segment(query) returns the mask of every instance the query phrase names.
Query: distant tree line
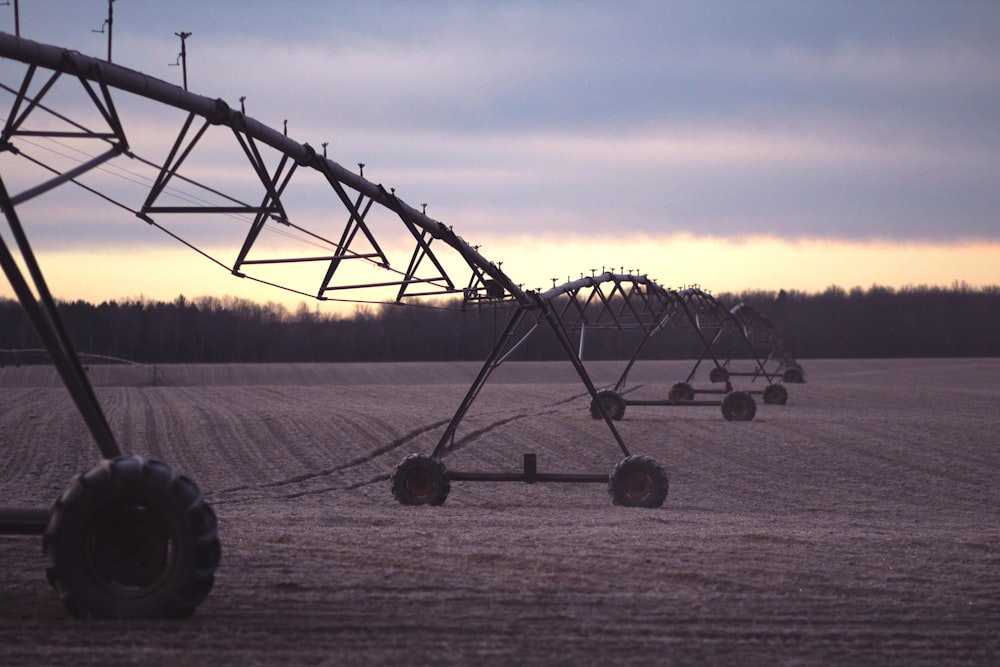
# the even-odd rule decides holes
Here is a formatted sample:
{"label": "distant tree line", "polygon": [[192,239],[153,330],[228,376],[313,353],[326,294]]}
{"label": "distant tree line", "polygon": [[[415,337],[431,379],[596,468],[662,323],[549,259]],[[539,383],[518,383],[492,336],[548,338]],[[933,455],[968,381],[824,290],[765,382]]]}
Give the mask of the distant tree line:
{"label": "distant tree line", "polygon": [[[458,303],[364,306],[350,316],[326,316],[310,311],[304,303],[293,313],[277,303],[261,304],[241,299],[207,297],[190,300],[181,296],[172,302],[110,301],[95,305],[81,301],[59,303],[59,310],[75,346],[80,352],[146,363],[302,362],[483,360],[506,323],[510,310],[489,308],[461,310]],[[932,287],[844,289],[832,287],[821,293],[756,291],[716,295],[728,308],[743,301],[768,318],[796,358],[839,358],[1000,356],[1000,287],[971,288],[958,283],[949,288]],[[36,357],[22,351],[43,347],[17,301],[0,298],[0,363],[28,362]],[[638,340],[637,332],[593,331],[585,338],[585,359],[627,358]],[[645,350],[644,358],[693,358],[703,350],[694,336],[666,330]],[[564,354],[547,327],[542,327],[511,357],[525,360],[560,359]]]}

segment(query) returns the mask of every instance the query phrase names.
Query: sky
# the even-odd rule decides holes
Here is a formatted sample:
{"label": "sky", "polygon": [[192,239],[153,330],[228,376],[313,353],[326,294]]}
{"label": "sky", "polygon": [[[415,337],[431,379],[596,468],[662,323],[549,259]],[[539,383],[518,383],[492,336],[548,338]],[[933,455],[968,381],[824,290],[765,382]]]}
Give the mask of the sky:
{"label": "sky", "polygon": [[[999,285],[1000,276],[1000,3],[963,1],[607,2],[374,1],[115,0],[112,61],[180,85],[179,32],[191,32],[186,41],[188,90],[238,106],[243,96],[247,114],[317,148],[326,142],[329,158],[383,185],[452,228],[529,289],[607,268],[641,271],[667,287],[697,284],[713,292],[784,289],[819,292],[830,286]],[[215,264],[105,206],[72,204],[67,195],[25,204],[23,216],[56,298],[92,300],[225,295],[296,306],[302,296],[235,279]],[[107,0],[20,0],[20,35],[102,58],[107,56]],[[137,149],[143,139],[153,155],[178,133],[179,119],[138,104],[122,117]],[[242,238],[202,221],[187,226],[223,257],[237,251]],[[313,187],[298,194],[303,211],[344,210]],[[24,69],[0,62],[0,82],[16,87]],[[229,158],[204,156],[206,170],[229,175]],[[0,6],[0,29],[14,32],[14,6]],[[386,226],[384,239],[407,238],[403,228]],[[6,118],[11,96],[2,94],[0,112]]]}

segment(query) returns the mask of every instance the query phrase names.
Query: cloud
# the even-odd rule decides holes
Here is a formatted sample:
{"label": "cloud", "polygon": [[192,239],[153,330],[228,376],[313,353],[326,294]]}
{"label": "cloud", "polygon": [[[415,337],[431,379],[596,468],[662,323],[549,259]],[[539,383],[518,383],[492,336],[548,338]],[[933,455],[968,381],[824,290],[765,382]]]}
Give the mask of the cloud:
{"label": "cloud", "polygon": [[[996,174],[1000,172],[1000,44],[1000,9],[994,3],[689,2],[577,2],[247,3],[181,0],[169,3],[116,3],[115,61],[179,84],[177,30],[193,32],[188,44],[190,89],[238,107],[244,95],[248,114],[280,130],[287,118],[290,136],[318,148],[326,141],[330,157],[353,170],[363,161],[365,174],[454,228],[471,242],[533,243],[550,235],[612,245],[625,234],[661,239],[681,233],[733,241],[762,236],[796,242],[841,240],[849,244],[881,240],[943,244],[1000,239]],[[103,56],[104,38],[88,31],[99,26],[107,3],[74,3],[62,21],[47,21],[56,6],[37,0],[22,11],[22,31],[32,37]],[[260,192],[231,137],[219,137],[191,168],[209,183],[254,202]],[[181,123],[177,116],[122,103],[126,129],[137,151],[151,160],[163,156]],[[344,212],[328,190],[302,185],[292,206],[308,222]],[[51,224],[36,227],[43,240],[66,248],[74,242],[76,226],[55,220],[67,210],[56,200]],[[214,244],[226,244],[233,229],[199,219],[180,223]],[[85,238],[120,239],[114,223],[88,211]]]}

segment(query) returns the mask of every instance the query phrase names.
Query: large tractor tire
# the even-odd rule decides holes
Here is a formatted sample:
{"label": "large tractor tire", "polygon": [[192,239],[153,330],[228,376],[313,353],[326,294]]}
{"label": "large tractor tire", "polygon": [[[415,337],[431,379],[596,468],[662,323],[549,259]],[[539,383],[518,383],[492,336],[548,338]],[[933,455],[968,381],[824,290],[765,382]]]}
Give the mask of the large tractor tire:
{"label": "large tractor tire", "polygon": [[684,382],[680,382],[673,385],[668,395],[670,400],[676,402],[693,400],[695,396],[695,392],[692,386],[688,383]]}
{"label": "large tractor tire", "polygon": [[784,370],[783,379],[784,382],[793,384],[804,383],[804,375],[801,368],[797,366]]}
{"label": "large tractor tire", "polygon": [[190,616],[210,592],[221,554],[215,514],[193,482],[166,463],[137,456],[104,460],[92,470],[77,476],[53,506],[42,544],[49,561],[47,575],[50,583],[60,593],[64,606],[75,616],[98,618],[180,618]]}
{"label": "large tractor tire", "polygon": [[748,421],[752,420],[756,412],[756,404],[752,396],[748,393],[744,391],[732,391],[724,396],[721,406],[723,416],[728,421]]}
{"label": "large tractor tire", "polygon": [[715,383],[725,383],[729,381],[730,377],[729,370],[721,366],[717,366],[712,368],[709,375],[710,382]]}
{"label": "large tractor tire", "polygon": [[391,485],[393,495],[402,505],[442,505],[446,499],[450,490],[450,483],[444,463],[438,458],[425,453],[407,455],[392,472]]}
{"label": "large tractor tire", "polygon": [[614,504],[627,507],[635,507],[654,508],[662,505],[668,495],[668,481],[665,471],[655,460],[647,456],[637,455],[630,455],[619,462],[612,471],[609,477],[608,490]]}
{"label": "large tractor tire", "polygon": [[617,392],[611,389],[602,389],[597,392],[597,399],[591,401],[590,412],[593,419],[602,419],[602,414],[598,402],[602,405],[609,416],[614,420],[621,420],[625,414],[626,404],[625,399]]}
{"label": "large tractor tire", "polygon": [[787,403],[788,397],[788,390],[781,384],[771,384],[766,387],[763,392],[763,401],[767,404],[783,405]]}

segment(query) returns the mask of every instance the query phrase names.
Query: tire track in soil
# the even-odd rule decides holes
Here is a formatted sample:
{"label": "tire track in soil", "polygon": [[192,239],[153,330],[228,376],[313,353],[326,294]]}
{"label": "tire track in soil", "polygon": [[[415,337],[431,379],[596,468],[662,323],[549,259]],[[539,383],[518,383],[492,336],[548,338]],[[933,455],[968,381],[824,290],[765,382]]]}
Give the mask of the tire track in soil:
{"label": "tire track in soil", "polygon": [[[205,396],[199,408],[201,429],[212,444],[212,449],[221,457],[218,466],[229,470],[228,480],[214,487],[223,491],[213,491],[212,496],[239,489],[261,489],[261,480],[270,480],[296,474],[303,469],[319,464],[319,449],[311,445],[311,432],[296,428],[296,421],[292,416],[295,410],[287,410],[287,400],[277,401],[278,394],[259,388],[211,392]],[[283,418],[279,415],[286,410],[290,415]]]}
{"label": "tire track in soil", "polygon": [[41,419],[40,396],[46,390],[36,389],[27,390],[4,390],[0,396],[2,408],[0,415],[0,441],[8,454],[0,464],[0,480],[4,480],[3,488],[14,486],[6,480],[14,481],[38,476],[41,462],[44,458],[41,447],[30,446],[30,439],[35,428],[34,421]]}
{"label": "tire track in soil", "polygon": [[[553,415],[561,415],[573,418],[560,409],[584,399],[591,399],[588,392],[573,394],[566,398],[549,402],[532,411],[525,411],[490,422],[466,433],[456,440],[454,444],[445,450],[447,454],[454,454],[480,441],[486,436],[494,433],[506,427],[528,420]],[[613,447],[609,451],[613,452],[614,457],[607,466],[608,472],[622,455],[618,446],[602,420],[595,420],[589,415],[589,404],[576,412],[581,417],[584,424],[595,426],[606,434]],[[343,488],[348,491],[387,481],[391,478],[391,472],[372,477],[362,481],[352,483]],[[547,451],[534,440],[534,433],[529,431],[535,454],[543,454]],[[561,438],[556,446],[558,453],[565,457],[564,444],[565,438]],[[591,429],[584,427],[579,432],[592,439],[594,435]],[[640,388],[644,385],[637,385],[628,391]],[[559,458],[553,455],[550,460]],[[496,461],[493,466],[499,465]]]}
{"label": "tire track in soil", "polygon": [[[255,403],[267,405],[267,413],[253,416],[265,431],[251,429],[244,439],[246,447],[255,447],[259,450],[257,457],[268,462],[268,470],[249,473],[236,483],[231,482],[212,492],[213,503],[245,502],[248,498],[245,491],[263,491],[306,482],[315,478],[327,477],[345,468],[361,464],[378,456],[379,451],[358,456],[332,466],[328,464],[330,454],[339,455],[344,453],[337,443],[382,440],[384,433],[395,430],[391,422],[373,417],[366,411],[357,413],[349,409],[351,402],[347,401],[328,417],[319,422],[310,407],[327,399],[325,393],[289,396],[287,391],[264,387],[256,387],[229,397],[228,401],[215,406],[202,405],[207,414],[228,413],[227,424],[210,424],[206,429],[214,439],[224,441],[240,439],[240,428],[232,425],[247,421],[246,409],[234,410],[230,403],[240,406]],[[379,450],[387,450],[444,423],[439,421],[412,430]],[[237,449],[222,446],[226,467],[245,466]],[[263,395],[264,401],[254,400]],[[302,425],[315,424],[311,428]]]}
{"label": "tire track in soil", "polygon": [[[247,466],[247,460],[253,457],[241,456],[239,450],[228,443],[239,438],[240,429],[234,427],[234,421],[238,421],[243,413],[234,410],[232,404],[217,399],[214,392],[194,387],[136,387],[128,392],[130,406],[120,421],[119,427],[132,438],[134,452],[165,461],[193,479],[203,491],[222,485],[233,485],[254,470],[254,466]],[[131,415],[142,415],[138,420]],[[198,445],[207,441],[207,445]]]}
{"label": "tire track in soil", "polygon": [[[450,417],[415,428],[384,446],[377,448],[368,454],[356,458],[343,464],[305,475],[273,483],[268,486],[276,486],[302,482],[341,473],[348,469],[371,463],[376,459],[401,449],[414,440],[435,429],[444,427],[451,421]],[[453,453],[471,444],[486,435],[504,426],[527,419],[556,413],[560,407],[578,400],[590,394],[583,393],[549,403],[532,412],[524,412],[490,422],[482,427],[477,428],[457,439],[454,444],[446,449],[446,453]],[[323,493],[338,490],[355,490],[363,487],[388,481],[393,473],[391,469],[387,472],[371,476],[362,481],[350,482],[342,486],[328,486],[288,494],[284,497],[292,498]]]}
{"label": "tire track in soil", "polygon": [[[0,419],[0,441],[6,460],[0,470],[0,488],[4,489],[3,504],[11,503],[21,505],[50,505],[64,490],[73,476],[93,466],[101,458],[90,433],[64,388],[34,387],[3,390],[3,413]],[[13,488],[20,489],[16,495],[7,490]]]}
{"label": "tire track in soil", "polygon": [[[938,402],[939,410],[916,414],[902,407],[891,410],[853,410],[856,394],[824,396],[815,392],[799,405],[789,406],[787,417],[782,413],[771,421],[750,422],[743,436],[752,440],[742,442],[724,431],[711,432],[706,424],[696,430],[703,444],[695,454],[679,449],[676,454],[683,462],[685,481],[704,486],[712,482],[691,466],[697,461],[723,472],[734,499],[746,494],[755,504],[780,506],[801,497],[802,487],[814,488],[819,496],[833,486],[843,490],[850,503],[861,508],[876,503],[885,507],[940,502],[942,495],[957,507],[969,507],[970,489],[994,488],[998,462],[995,447],[956,450],[948,439],[940,438],[942,414],[954,414],[957,422],[976,428],[975,414],[984,429],[991,417],[983,416],[977,404],[970,405],[968,416],[956,405]],[[934,499],[927,498],[925,488],[941,489]],[[980,495],[976,502],[991,502]]]}
{"label": "tire track in soil", "polygon": [[128,394],[131,406],[127,411],[122,426],[123,431],[131,434],[133,451],[166,462],[194,480],[203,491],[214,483],[215,467],[205,449],[196,445],[201,422],[198,416],[202,414],[203,407],[200,401],[192,399],[188,388],[134,387]]}
{"label": "tire track in soil", "polygon": [[[608,451],[613,452],[609,462],[602,461],[609,472],[622,455],[617,443],[602,420],[595,420],[590,416],[589,409],[590,394],[586,391],[570,395],[566,398],[549,402],[532,411],[525,411],[489,422],[464,434],[445,450],[445,454],[453,454],[462,450],[505,427],[531,419],[554,415],[562,415],[572,418],[560,409],[586,399],[587,405],[573,412],[585,419],[583,423],[595,426],[606,434],[611,446]],[[337,488],[352,490],[387,481],[391,478],[391,471]],[[553,445],[562,457],[566,456],[564,438],[560,438],[558,444]],[[544,454],[546,449],[539,446],[532,433],[533,452],[539,455]],[[385,449],[384,453],[400,448],[412,437],[401,441]],[[593,440],[593,428],[589,429],[585,427],[578,431]],[[645,385],[639,384],[627,390],[626,394],[640,389]],[[313,493],[335,490],[335,487],[330,487]],[[485,465],[499,466],[499,462],[492,462]],[[549,460],[556,460],[560,457],[554,456]],[[447,424],[449,420],[443,420],[441,424]],[[589,461],[592,467],[594,461]]]}
{"label": "tire track in soil", "polygon": [[[37,569],[37,543],[10,539],[2,572],[7,598],[0,621],[4,659],[12,664],[106,664],[109,646],[140,646],[147,663],[245,663],[322,664],[336,646],[336,660],[345,664],[421,664],[612,663],[626,655],[636,662],[695,664],[996,664],[1000,649],[995,629],[1000,618],[995,485],[956,488],[965,508],[987,497],[978,513],[955,516],[948,478],[935,479],[924,491],[936,506],[916,502],[916,493],[890,503],[857,504],[839,479],[869,476],[874,452],[878,470],[895,465],[903,477],[923,479],[907,469],[907,452],[918,467],[975,454],[952,473],[993,461],[993,470],[971,480],[995,480],[999,453],[992,439],[988,416],[967,424],[952,404],[923,407],[943,424],[958,415],[956,443],[940,438],[940,429],[919,437],[933,418],[909,420],[901,431],[886,423],[881,406],[835,414],[811,395],[791,409],[759,422],[734,424],[684,411],[638,413],[622,422],[623,434],[651,453],[674,453],[683,464],[680,484],[672,473],[669,511],[646,512],[610,507],[604,494],[559,489],[557,503],[504,490],[484,501],[495,485],[478,485],[467,500],[430,511],[395,507],[387,500],[350,492],[285,503],[280,496],[225,510],[224,561],[214,591],[195,617],[163,632],[162,622],[81,623],[68,620]],[[387,386],[385,399],[370,406],[397,429],[376,447],[404,438],[428,420],[399,402],[412,394]],[[547,443],[606,428],[572,406],[558,408],[559,420],[539,428]],[[256,418],[253,406],[237,408],[241,393],[212,404],[193,391],[167,407],[188,419],[186,400]],[[334,432],[320,412],[311,416],[322,424],[298,432],[294,408],[288,420],[273,427],[290,438]],[[79,424],[57,417],[18,426],[34,438]],[[217,465],[219,457],[199,442],[196,422],[163,447],[200,446]],[[762,487],[726,454],[773,467]],[[482,440],[526,431],[529,425],[514,420],[483,435]],[[473,431],[510,416],[491,412],[468,423]],[[363,409],[351,405],[351,421],[364,427]],[[272,414],[286,409],[280,396],[269,396]],[[883,402],[898,401],[897,387],[885,387]],[[143,426],[138,414],[129,430]],[[221,479],[230,473],[205,471]]]}
{"label": "tire track in soil", "polygon": [[371,452],[352,459],[340,464],[316,471],[264,484],[263,487],[277,487],[300,483],[321,477],[329,476],[353,467],[359,466],[368,463],[381,456],[389,453],[402,447],[409,442],[432,430],[445,426],[450,422],[450,418],[440,420],[415,428],[384,446],[377,448]]}
{"label": "tire track in soil", "polygon": [[[244,485],[222,489],[218,493],[232,493],[251,490],[277,490],[287,486],[302,485],[312,481],[331,477],[351,468],[358,467],[372,462],[379,457],[403,446],[408,442],[428,432],[446,425],[450,419],[444,419],[415,428],[384,446],[380,447],[373,451],[332,466],[327,466],[307,472],[253,485]],[[343,486],[327,486],[317,489],[312,489],[283,493],[281,497],[292,498],[343,489]],[[221,499],[214,502],[221,503],[244,502],[249,499],[242,496],[238,498]],[[344,420],[357,426],[361,424],[362,420]],[[365,432],[363,428],[358,427],[358,432]]]}

